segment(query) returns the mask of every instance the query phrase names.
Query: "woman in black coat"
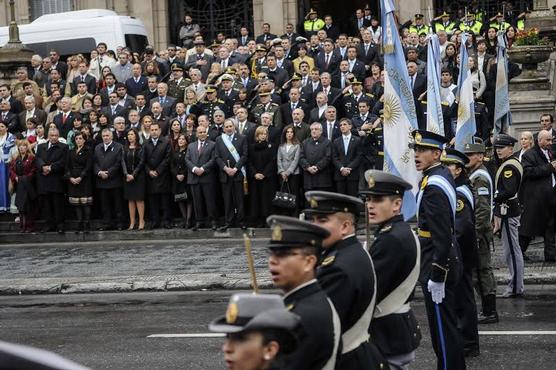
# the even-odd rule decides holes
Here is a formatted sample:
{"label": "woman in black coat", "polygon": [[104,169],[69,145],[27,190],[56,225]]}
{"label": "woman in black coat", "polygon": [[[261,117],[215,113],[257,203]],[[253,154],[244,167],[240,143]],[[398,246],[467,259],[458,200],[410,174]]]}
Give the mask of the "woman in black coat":
{"label": "woman in black coat", "polygon": [[173,189],[174,199],[178,206],[183,220],[183,227],[187,229],[192,226],[192,196],[187,185],[187,166],[185,161],[188,143],[186,136],[182,133],[178,137],[176,141],[176,147],[172,154],[171,166],[171,170],[173,182]]}
{"label": "woman in black coat", "polygon": [[128,202],[128,206],[130,222],[129,231],[135,228],[136,217],[135,216],[137,211],[139,218],[139,223],[138,230],[143,230],[145,226],[145,222],[144,218],[145,208],[144,200],[145,194],[145,178],[144,161],[145,161],[143,149],[139,142],[139,135],[138,131],[134,129],[130,129],[127,134],[127,144],[124,148],[122,159],[122,168],[124,176],[124,184],[123,191],[124,197]]}
{"label": "woman in black coat", "polygon": [[88,233],[90,229],[91,207],[93,200],[92,177],[93,151],[89,145],[86,145],[86,137],[79,131],[74,135],[75,147],[69,152],[66,164],[65,178],[68,180],[68,195],[69,203],[74,206],[78,223],[76,231],[78,233],[82,231]]}
{"label": "woman in black coat", "polygon": [[264,227],[266,218],[270,215],[272,204],[276,189],[277,157],[277,146],[268,142],[268,129],[263,126],[259,126],[255,131],[255,142],[249,146],[248,159],[248,167],[249,189],[251,213],[258,227]]}

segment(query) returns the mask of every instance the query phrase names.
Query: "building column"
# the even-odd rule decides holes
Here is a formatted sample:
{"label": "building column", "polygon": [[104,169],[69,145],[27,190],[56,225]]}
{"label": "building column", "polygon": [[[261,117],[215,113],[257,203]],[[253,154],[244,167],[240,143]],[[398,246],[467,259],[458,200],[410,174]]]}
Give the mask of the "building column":
{"label": "building column", "polygon": [[[402,24],[409,20],[413,20],[415,14],[422,13],[427,21],[428,22],[430,17],[429,13],[434,11],[434,5],[433,0],[403,1],[405,0],[395,0],[395,6],[397,11],[399,15],[399,22]],[[434,13],[432,15],[433,18],[435,16]]]}
{"label": "building column", "polygon": [[269,23],[271,27],[271,33],[282,35],[285,31],[285,27],[287,23],[297,24],[297,0],[253,0],[254,36],[261,34],[262,26],[263,23]]}

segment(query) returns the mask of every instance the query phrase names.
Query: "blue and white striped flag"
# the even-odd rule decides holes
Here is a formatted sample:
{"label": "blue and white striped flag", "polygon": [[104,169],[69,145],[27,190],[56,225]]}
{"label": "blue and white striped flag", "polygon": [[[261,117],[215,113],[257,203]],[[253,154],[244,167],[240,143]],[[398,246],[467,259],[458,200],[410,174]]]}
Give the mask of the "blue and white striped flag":
{"label": "blue and white striped flag", "polygon": [[506,42],[504,32],[499,32],[498,36],[497,59],[497,72],[495,92],[494,123],[494,136],[496,136],[502,132],[506,132],[511,124],[511,117],[508,86],[508,63],[506,51]]}
{"label": "blue and white striped flag", "polygon": [[438,64],[434,61],[441,60],[438,36],[434,34],[429,35],[427,57],[428,62],[427,65],[427,121],[426,130],[444,136],[444,124],[443,120],[441,99],[440,92],[440,72],[438,69]]}
{"label": "blue and white striped flag", "polygon": [[455,150],[463,151],[465,144],[473,142],[473,137],[476,132],[476,127],[473,90],[471,75],[468,64],[468,55],[466,43],[468,35],[464,32],[461,39],[460,54],[460,70],[458,80],[458,90],[457,94],[458,106],[456,131]]}
{"label": "blue and white striped flag", "polygon": [[415,106],[404,54],[399,37],[397,24],[394,18],[394,7],[391,0],[381,0],[381,14],[383,34],[384,62],[384,68],[385,72],[384,85],[383,131],[384,135],[384,171],[397,175],[413,185],[413,190],[405,192],[402,212],[406,220],[416,215],[416,196],[419,177],[419,173],[416,169],[414,159],[414,152],[407,147],[412,139],[411,132],[418,128]]}

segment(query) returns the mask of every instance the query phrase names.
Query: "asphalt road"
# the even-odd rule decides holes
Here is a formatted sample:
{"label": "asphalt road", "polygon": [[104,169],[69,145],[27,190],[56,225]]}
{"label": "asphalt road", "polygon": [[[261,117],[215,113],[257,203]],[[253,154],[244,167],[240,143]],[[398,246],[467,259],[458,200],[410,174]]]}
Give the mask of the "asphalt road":
{"label": "asphalt road", "polygon": [[[231,291],[208,291],[204,292],[182,292],[23,296],[0,296],[0,340],[27,344],[50,350],[95,369],[224,369],[220,353],[221,338],[146,338],[153,334],[186,333],[207,333],[207,322],[224,312]],[[518,335],[514,332],[503,335],[481,335],[481,356],[468,361],[468,369],[541,369],[552,368],[555,358],[556,335]],[[556,331],[556,320],[553,307],[556,303],[556,293],[553,288],[534,287],[529,289],[525,300],[498,300],[501,324],[482,326],[480,330],[497,331]],[[417,359],[411,369],[435,369],[434,361],[422,302],[418,299],[413,305],[423,330],[424,339],[417,353]]]}

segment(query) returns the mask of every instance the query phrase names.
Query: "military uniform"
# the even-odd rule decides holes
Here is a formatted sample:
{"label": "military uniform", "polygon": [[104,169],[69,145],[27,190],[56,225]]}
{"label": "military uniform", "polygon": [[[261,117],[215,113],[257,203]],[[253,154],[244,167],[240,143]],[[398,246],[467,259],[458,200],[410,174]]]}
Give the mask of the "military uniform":
{"label": "military uniform", "polygon": [[344,108],[344,116],[351,119],[355,116],[359,115],[358,103],[361,101],[368,101],[370,106],[369,111],[371,111],[374,105],[374,95],[367,93],[362,93],[358,98],[352,93],[346,93],[342,98],[342,105]]}
{"label": "military uniform", "polygon": [[[216,110],[222,110],[227,118],[230,114],[226,105],[224,101],[217,98],[213,100],[209,100],[205,99],[198,103],[198,110],[202,115],[207,115],[209,120],[212,125],[213,123],[213,115]],[[206,92],[209,94],[216,93],[216,89],[213,85],[207,86]]]}
{"label": "military uniform", "polygon": [[266,105],[260,103],[255,106],[251,111],[252,122],[256,122],[259,126],[261,123],[261,115],[266,112],[271,113],[273,117],[273,122],[274,126],[278,127],[278,126],[275,120],[280,120],[278,119],[280,107],[277,103],[270,102]]}
{"label": "military uniform", "polygon": [[[477,243],[475,229],[475,217],[474,212],[475,196],[469,180],[464,170],[455,180],[456,188],[456,198],[455,231],[457,244],[460,249],[462,257],[463,273],[462,278],[456,289],[458,293],[456,312],[462,336],[464,348],[464,352],[466,356],[479,356],[479,339],[478,330],[477,313],[472,281],[472,275],[477,263]],[[442,163],[446,165],[454,164],[463,169],[469,160],[465,154],[454,149],[446,148],[441,159]]]}
{"label": "military uniform", "polygon": [[[178,79],[174,79],[168,82],[168,95],[177,99],[177,102],[183,102],[185,95],[185,89],[192,84],[191,80],[183,77],[183,76]],[[181,71],[183,75],[184,69],[183,66],[178,63],[173,63],[171,69],[173,71]]]}
{"label": "military uniform", "polygon": [[[433,347],[437,357],[437,369],[465,369],[465,362],[461,334],[458,329],[455,311],[456,305],[456,293],[455,289],[461,278],[461,269],[460,252],[455,244],[454,227],[456,200],[455,183],[448,169],[438,163],[424,170],[417,197],[418,236],[421,247],[421,270],[419,280],[422,287]],[[444,137],[427,131],[415,130],[413,134],[414,140],[412,147],[422,147],[441,151],[447,141]],[[445,296],[440,303],[434,303],[432,292],[438,293],[442,289]]]}
{"label": "military uniform", "polygon": [[[320,286],[316,279],[312,279],[287,292],[284,296],[284,303],[290,311],[298,315],[301,319],[301,326],[298,349],[286,358],[284,369],[292,370],[321,369],[334,369],[339,348],[341,331],[339,317],[332,303]],[[269,248],[272,253],[278,253],[285,250],[303,248],[314,248],[314,252],[318,256],[323,239],[331,234],[324,228],[299,219],[285,216],[271,216],[266,220],[272,230]]]}
{"label": "military uniform", "polygon": [[[493,323],[498,322],[498,315],[496,311],[496,281],[493,274],[490,246],[493,241],[492,218],[492,204],[494,191],[491,177],[484,165],[481,165],[470,173],[469,178],[475,191],[475,227],[478,247],[477,252],[478,254],[477,265],[474,275],[474,285],[481,298],[482,304],[482,311],[479,317],[479,323]],[[485,147],[483,143],[477,144],[466,144],[463,151],[467,154],[480,153],[485,153]]]}
{"label": "military uniform", "polygon": [[[371,339],[368,333],[373,312],[375,308],[376,290],[376,277],[371,257],[358,240],[354,234],[338,242],[332,246],[324,249],[321,258],[321,262],[317,270],[317,279],[324,290],[332,301],[340,317],[342,332],[342,351],[336,368],[355,370],[361,369],[370,370],[385,368],[386,362]],[[304,211],[306,216],[344,212],[359,215],[362,209],[363,203],[360,199],[341,194],[318,191],[308,191],[305,195],[311,209]]]}
{"label": "military uniform", "polygon": [[[523,276],[524,268],[523,257],[519,243],[518,236],[519,220],[521,212],[518,196],[523,174],[523,169],[520,163],[514,156],[510,156],[502,161],[496,173],[495,180],[494,207],[494,215],[501,219],[501,230],[502,246],[504,249],[504,256],[510,272],[510,279],[504,296],[509,297],[514,297],[522,295],[524,290]],[[500,134],[494,142],[494,147],[499,147],[512,146],[518,141],[514,138],[505,134]]]}
{"label": "military uniform", "polygon": [[[418,240],[412,231],[408,223],[404,222],[402,215],[398,215],[378,225],[370,251],[377,277],[377,302],[370,328],[371,337],[390,365],[390,369],[405,369],[415,357],[415,350],[419,345],[421,338],[420,328],[410,305],[413,296],[414,288],[418,278],[420,265],[420,249]],[[398,195],[402,198],[405,191],[411,189],[411,185],[400,178],[394,175],[375,170],[369,170],[364,173],[366,187],[359,192],[365,196],[387,196]]]}

